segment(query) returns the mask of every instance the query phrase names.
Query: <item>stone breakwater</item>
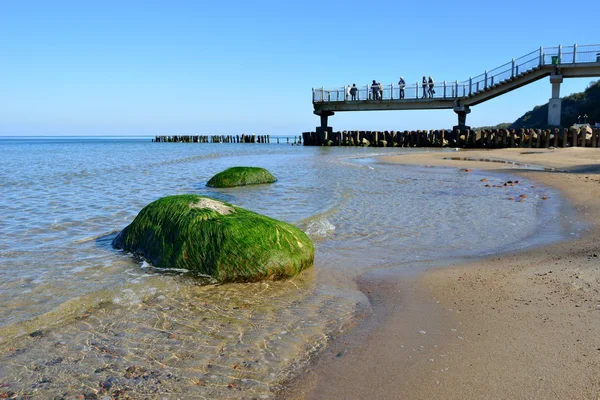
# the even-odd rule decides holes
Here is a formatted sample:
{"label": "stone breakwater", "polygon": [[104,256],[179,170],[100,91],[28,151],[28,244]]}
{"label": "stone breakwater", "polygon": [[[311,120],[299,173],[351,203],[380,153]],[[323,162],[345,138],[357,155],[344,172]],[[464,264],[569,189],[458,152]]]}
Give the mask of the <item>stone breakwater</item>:
{"label": "stone breakwater", "polygon": [[366,131],[316,132],[306,132],[302,134],[304,145],[309,146],[364,146],[387,147],[449,147],[472,148],[496,148],[519,147],[538,148],[559,147],[599,147],[600,129],[588,127],[580,127],[544,129],[496,129],[474,130],[469,129],[400,131]]}

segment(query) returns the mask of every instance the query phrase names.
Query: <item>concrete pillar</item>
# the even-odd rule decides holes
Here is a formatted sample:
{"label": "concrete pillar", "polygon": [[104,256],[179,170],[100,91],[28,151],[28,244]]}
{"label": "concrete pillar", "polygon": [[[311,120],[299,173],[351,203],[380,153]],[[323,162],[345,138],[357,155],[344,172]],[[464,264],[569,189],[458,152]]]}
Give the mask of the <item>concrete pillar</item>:
{"label": "concrete pillar", "polygon": [[466,118],[467,114],[471,112],[470,107],[466,105],[458,105],[454,107],[454,112],[457,113],[458,117],[458,125],[453,128],[457,129],[469,129],[469,128],[466,124]]}
{"label": "concrete pillar", "polygon": [[550,81],[552,85],[552,98],[550,98],[548,108],[548,125],[555,126],[561,126],[561,109],[560,86],[561,82],[562,84],[563,79],[562,75],[550,75]]}
{"label": "concrete pillar", "polygon": [[323,130],[327,130],[328,127],[331,131],[331,129],[328,125],[328,117],[334,115],[334,111],[322,111],[318,112],[315,112],[316,115],[319,115],[320,119],[320,125],[317,129]]}
{"label": "concrete pillar", "polygon": [[321,122],[320,126],[316,128],[316,133],[320,140],[320,144],[325,143],[328,139],[328,133],[332,133],[332,127],[328,127],[328,117],[334,115],[334,112],[330,111],[321,111],[317,112],[313,112],[320,117],[320,122]]}

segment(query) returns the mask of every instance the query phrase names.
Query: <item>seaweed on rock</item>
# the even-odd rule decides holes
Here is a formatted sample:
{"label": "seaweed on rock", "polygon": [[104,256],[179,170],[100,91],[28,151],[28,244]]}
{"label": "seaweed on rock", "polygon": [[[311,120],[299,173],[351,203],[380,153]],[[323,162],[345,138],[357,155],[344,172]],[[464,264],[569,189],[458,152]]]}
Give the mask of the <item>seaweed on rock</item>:
{"label": "seaweed on rock", "polygon": [[266,169],[258,167],[232,167],[215,175],[208,181],[207,186],[211,187],[220,188],[258,184],[272,183],[278,180],[269,172]]}
{"label": "seaweed on rock", "polygon": [[132,252],[147,259],[157,268],[171,268],[186,269],[193,273],[210,276],[220,282],[269,280],[290,277],[311,266],[314,259],[314,249],[311,239],[303,232],[292,225],[208,197],[196,195],[179,195],[161,198],[143,208],[131,224],[121,231],[113,241],[113,247]]}

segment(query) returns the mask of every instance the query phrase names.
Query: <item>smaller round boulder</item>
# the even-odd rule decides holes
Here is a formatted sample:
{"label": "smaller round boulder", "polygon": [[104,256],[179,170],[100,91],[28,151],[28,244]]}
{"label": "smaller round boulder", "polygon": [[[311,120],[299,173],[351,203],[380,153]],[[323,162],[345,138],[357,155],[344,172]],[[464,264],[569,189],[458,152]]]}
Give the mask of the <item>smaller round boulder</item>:
{"label": "smaller round boulder", "polygon": [[207,186],[211,187],[220,188],[259,184],[272,183],[278,180],[269,172],[266,169],[258,167],[232,167],[215,175],[208,181]]}

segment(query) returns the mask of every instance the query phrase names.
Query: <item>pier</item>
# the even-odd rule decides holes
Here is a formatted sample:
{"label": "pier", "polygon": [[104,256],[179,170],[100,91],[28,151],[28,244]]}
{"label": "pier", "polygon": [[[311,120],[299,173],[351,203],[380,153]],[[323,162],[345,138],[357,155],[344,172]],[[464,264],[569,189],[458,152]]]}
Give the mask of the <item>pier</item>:
{"label": "pier", "polygon": [[473,106],[494,98],[546,77],[550,77],[551,89],[551,97],[549,101],[548,126],[561,127],[561,110],[560,85],[565,78],[600,77],[600,45],[579,45],[542,48],[541,47],[521,57],[512,60],[500,66],[464,80],[438,82],[434,86],[435,93],[431,96],[425,96],[422,82],[411,83],[407,82],[403,88],[396,84],[382,85],[380,98],[375,99],[372,85],[357,86],[356,100],[351,100],[350,87],[346,86],[329,89],[323,88],[312,88],[312,101],[315,114],[321,118],[315,133],[321,137],[325,134],[333,135],[333,130],[327,120],[337,112],[396,110],[422,110],[451,109],[457,114],[458,124],[453,128],[462,131],[469,128],[466,124],[466,118]]}

